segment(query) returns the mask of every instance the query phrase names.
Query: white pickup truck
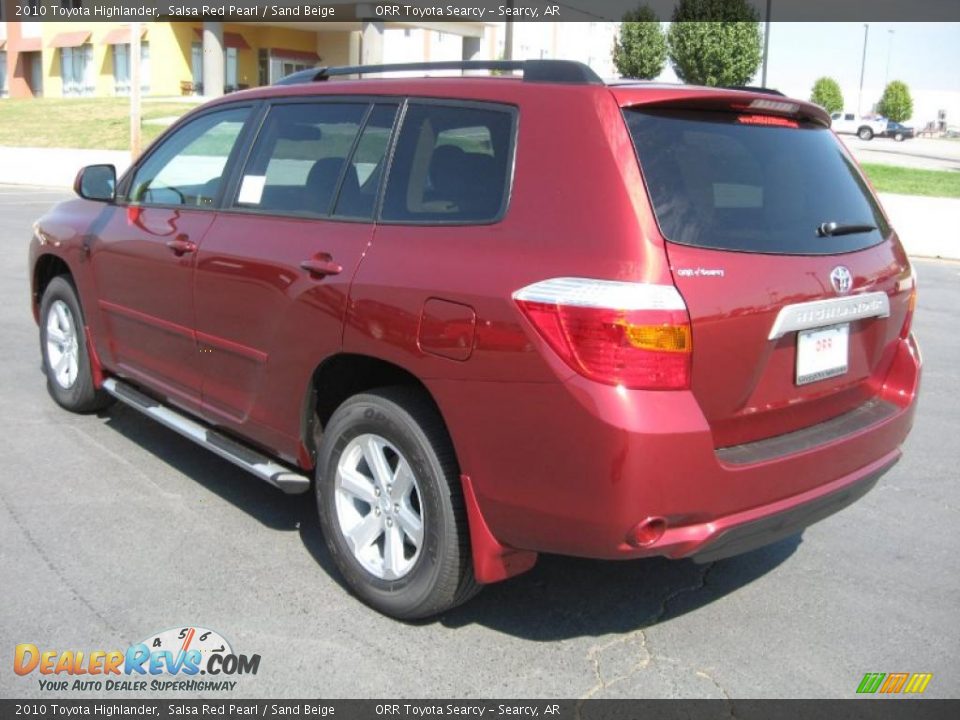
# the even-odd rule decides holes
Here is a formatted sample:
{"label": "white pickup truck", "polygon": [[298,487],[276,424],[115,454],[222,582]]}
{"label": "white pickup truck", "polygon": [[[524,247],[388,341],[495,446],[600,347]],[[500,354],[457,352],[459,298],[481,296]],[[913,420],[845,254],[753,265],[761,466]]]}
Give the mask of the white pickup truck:
{"label": "white pickup truck", "polygon": [[859,116],[854,113],[840,112],[833,112],[831,116],[833,130],[839,134],[856,134],[860,139],[869,141],[876,135],[882,135],[887,130],[887,119],[879,116]]}

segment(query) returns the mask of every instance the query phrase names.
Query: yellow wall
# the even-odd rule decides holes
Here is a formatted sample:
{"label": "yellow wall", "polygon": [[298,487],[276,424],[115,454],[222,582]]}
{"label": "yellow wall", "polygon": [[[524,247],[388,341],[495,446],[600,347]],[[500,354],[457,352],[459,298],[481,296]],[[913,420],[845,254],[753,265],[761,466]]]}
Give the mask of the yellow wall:
{"label": "yellow wall", "polygon": [[320,64],[325,66],[344,65],[349,65],[358,63],[358,58],[350,59],[350,32],[318,32],[317,50],[322,59]]}
{"label": "yellow wall", "polygon": [[149,24],[148,39],[150,43],[151,81],[150,95],[159,96],[181,96],[181,82],[192,81],[191,52],[191,43],[194,37],[192,26],[182,23],[170,23],[158,22]]}

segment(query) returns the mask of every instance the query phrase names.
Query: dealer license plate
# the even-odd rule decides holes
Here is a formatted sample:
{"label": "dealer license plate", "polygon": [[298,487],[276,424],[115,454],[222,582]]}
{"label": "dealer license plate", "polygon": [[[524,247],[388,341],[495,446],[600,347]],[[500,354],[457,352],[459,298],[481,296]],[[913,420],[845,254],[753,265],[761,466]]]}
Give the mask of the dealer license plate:
{"label": "dealer license plate", "polygon": [[796,385],[804,385],[845,374],[848,369],[849,323],[798,332],[797,349]]}

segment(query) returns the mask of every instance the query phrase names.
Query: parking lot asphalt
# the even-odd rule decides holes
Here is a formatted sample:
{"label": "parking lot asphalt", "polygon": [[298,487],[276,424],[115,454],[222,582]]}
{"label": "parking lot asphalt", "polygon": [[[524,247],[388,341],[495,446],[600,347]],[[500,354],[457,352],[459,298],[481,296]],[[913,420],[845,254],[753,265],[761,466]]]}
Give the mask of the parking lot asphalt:
{"label": "parking lot asphalt", "polygon": [[[320,535],[311,496],[286,496],[123,406],[90,417],[67,414],[48,398],[41,370],[36,328],[29,312],[26,251],[31,221],[63,193],[0,186],[0,327],[4,331],[0,428],[0,697],[44,697],[36,673],[22,677],[11,672],[15,644],[32,643],[42,649],[120,650],[164,629],[191,625],[215,629],[232,643],[235,652],[262,656],[258,674],[241,677],[232,693],[199,693],[213,698],[252,697],[549,697],[851,697],[866,672],[933,672],[926,697],[960,697],[958,597],[960,592],[960,498],[958,439],[960,435],[960,263],[917,261],[921,290],[915,325],[926,363],[919,413],[902,461],[861,501],[794,538],[740,557],[701,566],[688,561],[605,562],[542,556],[533,572],[488,588],[469,604],[428,623],[402,624],[375,614],[350,596],[335,574]],[[46,693],[46,697],[143,697],[143,693]],[[152,696],[193,698],[197,693],[160,692]]]}

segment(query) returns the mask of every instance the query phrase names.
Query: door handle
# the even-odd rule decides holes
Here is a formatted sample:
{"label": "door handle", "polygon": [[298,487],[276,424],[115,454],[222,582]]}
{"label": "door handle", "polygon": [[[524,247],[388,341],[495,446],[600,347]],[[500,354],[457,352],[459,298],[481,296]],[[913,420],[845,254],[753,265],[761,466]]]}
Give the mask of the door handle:
{"label": "door handle", "polygon": [[343,269],[341,265],[336,263],[328,256],[325,258],[313,258],[305,260],[300,263],[300,267],[305,270],[313,277],[322,277],[341,273]]}
{"label": "door handle", "polygon": [[197,249],[197,245],[191,241],[190,242],[184,234],[174,239],[166,242],[166,246],[178,257],[179,257],[187,253],[194,253]]}

